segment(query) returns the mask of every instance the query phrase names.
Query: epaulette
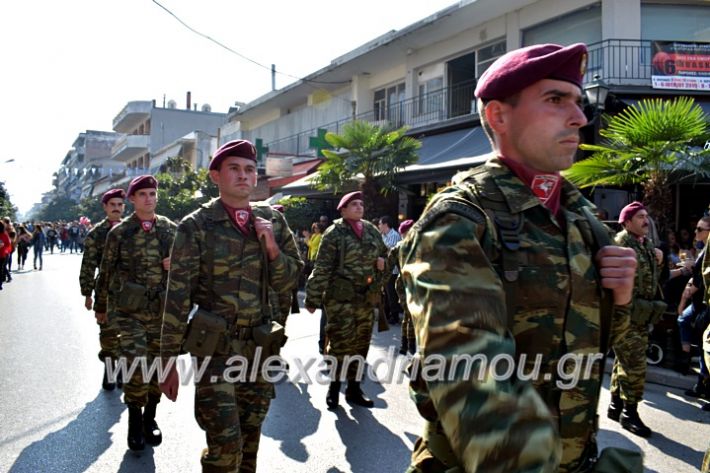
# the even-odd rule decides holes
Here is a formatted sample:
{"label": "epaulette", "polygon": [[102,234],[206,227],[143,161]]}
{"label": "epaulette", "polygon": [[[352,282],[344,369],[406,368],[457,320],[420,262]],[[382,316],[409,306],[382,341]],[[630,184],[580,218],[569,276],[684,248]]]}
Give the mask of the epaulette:
{"label": "epaulette", "polygon": [[448,199],[438,202],[428,209],[426,213],[414,224],[413,229],[418,232],[426,228],[435,220],[441,216],[448,213],[453,213],[461,216],[478,224],[486,224],[486,217],[483,211],[478,207],[460,200]]}

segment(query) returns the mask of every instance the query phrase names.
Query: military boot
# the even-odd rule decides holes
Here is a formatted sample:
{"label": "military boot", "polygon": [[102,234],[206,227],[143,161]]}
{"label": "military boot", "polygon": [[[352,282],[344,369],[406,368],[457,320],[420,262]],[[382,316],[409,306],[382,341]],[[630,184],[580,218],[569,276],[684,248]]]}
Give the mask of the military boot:
{"label": "military boot", "polygon": [[699,374],[697,381],[693,387],[685,391],[685,395],[692,397],[700,397],[710,399],[710,387],[708,386],[708,382],[702,374]]}
{"label": "military boot", "polygon": [[374,406],[374,402],[370,399],[366,397],[360,387],[360,383],[355,381],[348,381],[348,383],[345,394],[346,401],[351,404],[353,404],[368,408],[372,408]]}
{"label": "military boot", "polygon": [[143,426],[143,432],[146,443],[152,446],[157,446],[161,444],[162,440],[162,433],[155,419],[156,411],[159,400],[159,398],[149,398],[148,403],[144,409],[142,422]]}
{"label": "military boot", "polygon": [[115,389],[116,384],[112,382],[111,383],[109,379],[107,367],[105,363],[104,364],[104,371],[102,383],[102,387],[104,390],[111,391]]}
{"label": "military boot", "polygon": [[652,433],[651,429],[644,424],[640,418],[637,411],[637,403],[625,403],[623,411],[620,417],[620,423],[623,428],[634,434],[644,438],[650,437]]}
{"label": "military boot", "polygon": [[619,421],[624,405],[623,406],[623,401],[618,393],[614,394],[612,393],[611,397],[611,401],[608,408],[607,413],[608,418],[614,421]]}
{"label": "military boot", "polygon": [[129,418],[128,435],[127,440],[129,449],[136,451],[142,451],[145,447],[145,442],[143,434],[143,426],[142,411],[141,407],[129,405],[128,409],[129,413]]}
{"label": "military boot", "polygon": [[339,405],[339,397],[341,385],[341,381],[331,381],[326,398],[327,407],[332,410],[337,408]]}
{"label": "military boot", "polygon": [[408,338],[404,337],[401,341],[401,346],[399,350],[399,354],[405,355],[408,352],[409,348]]}
{"label": "military boot", "polygon": [[414,338],[408,338],[408,350],[410,354],[414,355],[416,352],[416,339]]}

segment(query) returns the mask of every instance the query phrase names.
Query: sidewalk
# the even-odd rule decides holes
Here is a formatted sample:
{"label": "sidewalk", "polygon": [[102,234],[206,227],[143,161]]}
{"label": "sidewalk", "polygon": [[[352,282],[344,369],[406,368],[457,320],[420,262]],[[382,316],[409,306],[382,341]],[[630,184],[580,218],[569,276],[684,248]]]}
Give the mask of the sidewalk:
{"label": "sidewalk", "polygon": [[[664,386],[682,389],[690,389],[694,384],[697,378],[697,372],[693,370],[691,373],[685,376],[673,370],[653,365],[647,365],[646,383],[651,383]],[[610,374],[613,364],[614,359],[607,357],[606,362],[605,373]]]}

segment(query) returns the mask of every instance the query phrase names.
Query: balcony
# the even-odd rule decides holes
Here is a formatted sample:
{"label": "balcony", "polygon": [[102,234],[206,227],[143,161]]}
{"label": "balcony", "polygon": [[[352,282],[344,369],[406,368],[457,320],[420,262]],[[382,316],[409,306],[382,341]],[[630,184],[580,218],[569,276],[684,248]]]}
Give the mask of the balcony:
{"label": "balcony", "polygon": [[150,135],[125,135],[116,142],[112,148],[111,159],[118,161],[124,162],[124,163],[141,156],[144,154],[149,152],[150,140]]}
{"label": "balcony", "polygon": [[[444,88],[401,101],[388,104],[383,100],[375,103],[373,110],[356,115],[356,119],[375,123],[382,126],[419,128],[435,126],[458,119],[466,120],[473,114],[477,113],[474,93],[476,81],[471,80],[451,87]],[[274,141],[268,143],[269,153],[273,155],[312,156],[312,151],[309,147],[309,138],[317,135],[317,129],[312,129]],[[352,116],[338,121],[322,125],[317,128],[338,133],[344,124],[352,121]]]}
{"label": "balcony", "polygon": [[591,82],[596,74],[608,84],[615,86],[627,86],[652,87],[652,41],[646,40],[609,39],[588,45],[588,64],[587,71],[584,77],[584,83]]}
{"label": "balcony", "polygon": [[130,133],[141,123],[150,117],[153,106],[152,101],[133,101],[128,103],[113,120],[113,130],[120,133]]}

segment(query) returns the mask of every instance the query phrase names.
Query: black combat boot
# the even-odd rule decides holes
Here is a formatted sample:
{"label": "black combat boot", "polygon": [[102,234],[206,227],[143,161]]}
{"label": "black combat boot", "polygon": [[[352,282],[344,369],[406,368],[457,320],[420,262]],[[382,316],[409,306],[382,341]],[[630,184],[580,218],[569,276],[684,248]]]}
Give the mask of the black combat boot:
{"label": "black combat boot", "polygon": [[143,432],[146,443],[152,446],[157,446],[161,444],[162,440],[162,433],[156,421],[155,422],[156,409],[159,402],[159,398],[154,398],[150,397],[143,413],[142,423],[143,425]]}
{"label": "black combat boot", "polygon": [[651,429],[644,424],[640,418],[637,411],[637,403],[625,403],[623,411],[620,417],[620,423],[623,428],[634,434],[644,438],[649,438],[652,434]]}
{"label": "black combat boot", "polygon": [[129,449],[136,451],[142,451],[145,447],[145,442],[143,434],[143,423],[141,407],[129,405],[128,409],[129,413],[129,418],[128,435],[127,440]]}
{"label": "black combat boot", "polygon": [[693,387],[685,391],[685,395],[692,397],[700,397],[710,399],[710,387],[708,387],[708,382],[702,374],[699,374],[697,381]]}
{"label": "black combat boot", "polygon": [[107,367],[105,363],[104,364],[104,372],[103,377],[102,386],[104,390],[111,391],[115,389],[116,384],[112,382],[111,383],[109,379]]}
{"label": "black combat boot", "polygon": [[346,401],[351,404],[353,404],[368,408],[372,408],[374,406],[374,402],[370,399],[365,396],[360,387],[360,383],[355,381],[348,381],[348,383],[345,394]]}
{"label": "black combat boot", "polygon": [[611,401],[608,408],[607,413],[608,418],[614,421],[619,421],[624,405],[622,400],[619,394],[614,394],[612,393],[611,397]]}
{"label": "black combat boot", "polygon": [[408,341],[408,350],[410,354],[414,355],[416,352],[416,339],[414,338],[409,338]]}
{"label": "black combat boot", "polygon": [[403,337],[401,341],[401,346],[399,350],[399,354],[405,355],[408,351],[409,347],[409,343],[407,342],[410,340],[405,337]]}
{"label": "black combat boot", "polygon": [[341,386],[341,381],[331,381],[326,398],[327,407],[332,410],[337,408],[339,405],[339,397]]}

